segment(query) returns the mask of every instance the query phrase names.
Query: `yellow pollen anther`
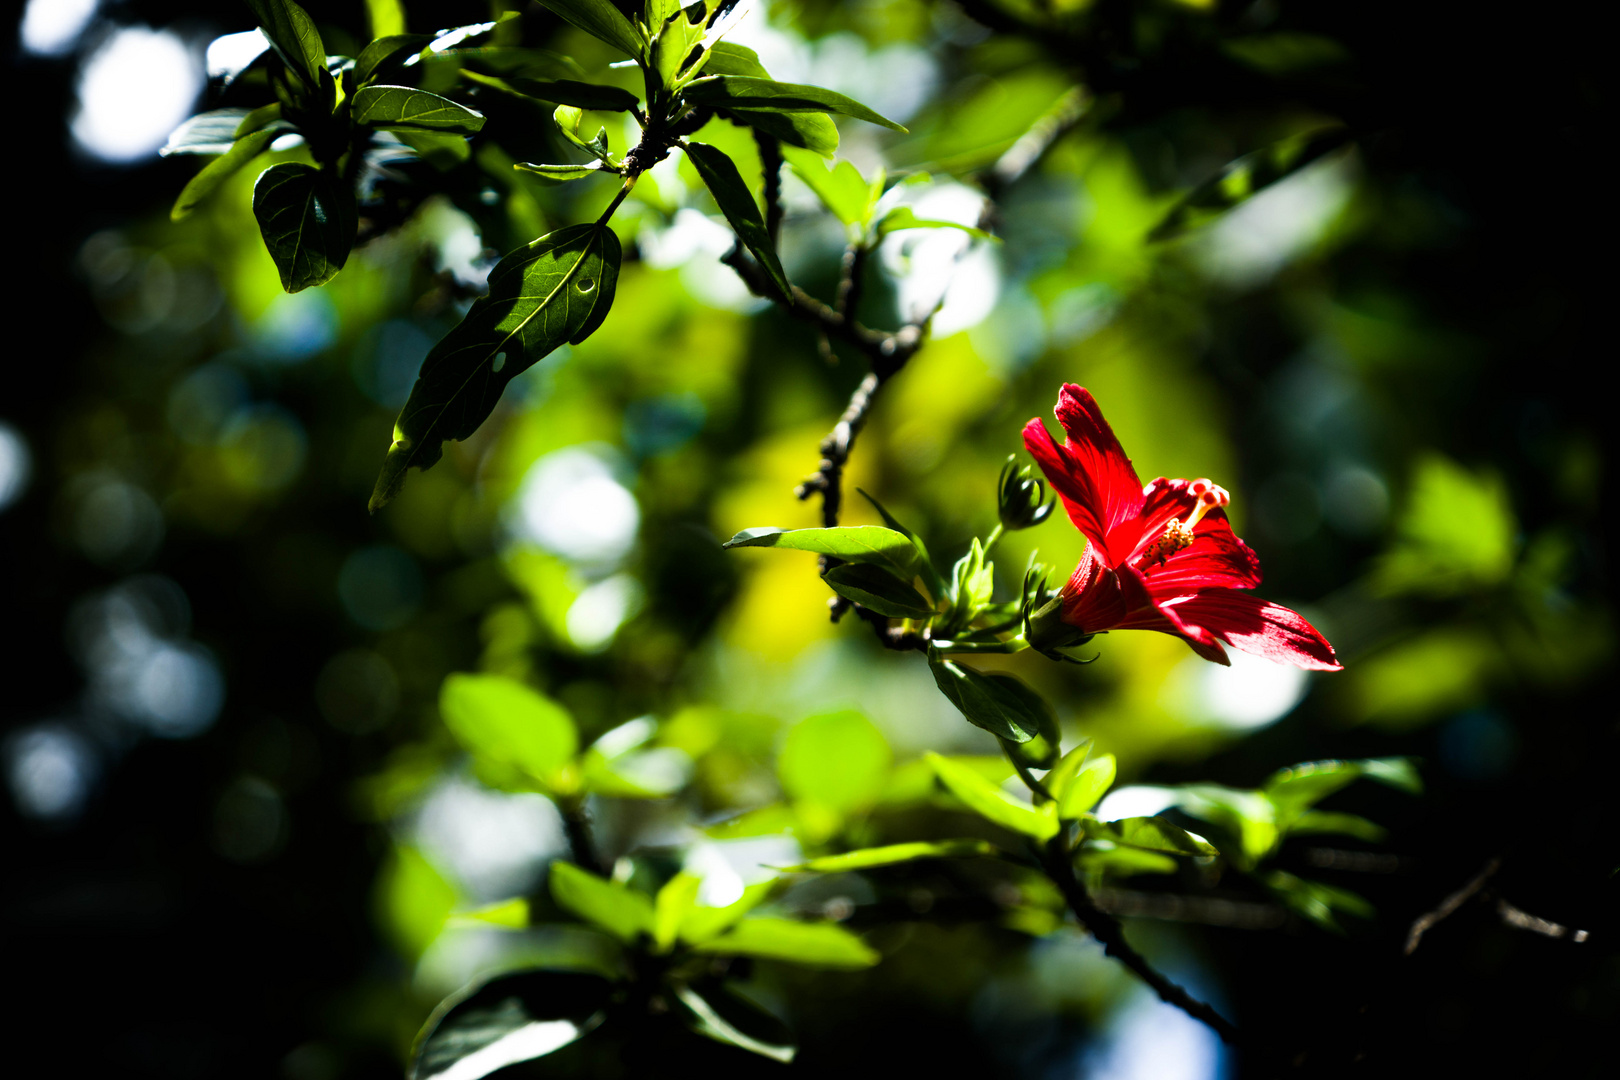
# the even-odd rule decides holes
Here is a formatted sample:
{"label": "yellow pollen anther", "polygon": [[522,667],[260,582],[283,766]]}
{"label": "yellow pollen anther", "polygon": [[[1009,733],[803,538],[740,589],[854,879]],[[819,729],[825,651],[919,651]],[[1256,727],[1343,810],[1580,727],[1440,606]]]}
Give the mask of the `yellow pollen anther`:
{"label": "yellow pollen anther", "polygon": [[1229,492],[1208,480],[1200,478],[1189,485],[1188,492],[1195,498],[1195,503],[1186,520],[1173,519],[1166,525],[1164,533],[1143,552],[1139,567],[1144,574],[1194,542],[1194,527],[1210,510],[1227,505],[1230,500]]}

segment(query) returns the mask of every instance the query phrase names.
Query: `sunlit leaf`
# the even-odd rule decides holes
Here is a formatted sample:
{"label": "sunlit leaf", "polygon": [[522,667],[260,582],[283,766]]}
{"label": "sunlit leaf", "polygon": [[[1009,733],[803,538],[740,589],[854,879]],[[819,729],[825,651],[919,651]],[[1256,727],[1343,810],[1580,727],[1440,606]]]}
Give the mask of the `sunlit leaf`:
{"label": "sunlit leaf", "polygon": [[869,184],[852,163],[845,161],[839,162],[830,169],[818,156],[795,148],[784,148],[784,157],[795,173],[816,195],[827,209],[846,225],[864,225],[869,218],[875,197]]}
{"label": "sunlit leaf", "polygon": [[1040,734],[1046,719],[1043,711],[1032,706],[1028,695],[1015,692],[1006,680],[989,677],[971,668],[943,658],[931,658],[930,668],[939,689],[962,713],[969,722],[1013,743],[1027,742]]}
{"label": "sunlit leaf", "polygon": [[1417,768],[1417,761],[1410,757],[1365,758],[1359,761],[1363,771],[1363,775],[1372,780],[1414,795],[1423,794],[1423,783]]}
{"label": "sunlit leaf", "polygon": [[600,927],[627,944],[632,943],[642,934],[652,934],[654,926],[654,908],[652,900],[643,894],[618,883],[599,877],[561,860],[551,863],[549,883],[552,898],[562,908]]}
{"label": "sunlit leaf", "polygon": [[398,34],[378,38],[367,45],[356,59],[353,75],[355,85],[363,87],[372,80],[403,66],[404,62],[411,55],[417,54],[434,40],[433,35],[415,34]]}
{"label": "sunlit leaf", "polygon": [[749,917],[740,922],[725,934],[693,948],[704,953],[745,955],[792,962],[817,967],[851,970],[873,966],[880,958],[879,954],[856,935],[833,923],[808,923],[779,918]]}
{"label": "sunlit leaf", "polygon": [[171,219],[178,221],[189,214],[221,185],[250,161],[268,148],[281,131],[271,128],[258,131],[237,140],[225,153],[211,161],[188,182],[179,195],[171,210]]}
{"label": "sunlit leaf", "polygon": [[541,1058],[579,1039],[599,1023],[612,991],[612,983],[595,975],[546,971],[500,975],[450,997],[435,1010],[417,1038],[408,1075],[413,1080],[478,1080],[510,1065]]}
{"label": "sunlit leaf", "polygon": [[400,86],[375,85],[362,88],[355,95],[352,108],[354,122],[361,125],[389,130],[404,128],[474,133],[482,129],[485,119],[483,115],[446,98],[422,90]]}
{"label": "sunlit leaf", "polygon": [[771,528],[745,529],[724,543],[724,548],[747,547],[765,547],[806,551],[832,556],[848,562],[885,565],[908,577],[916,572],[918,565],[916,549],[907,537],[891,529],[874,526],[844,526],[832,528],[786,530]]}
{"label": "sunlit leaf", "polygon": [[604,42],[617,48],[630,57],[641,57],[645,44],[643,38],[626,17],[608,0],[540,0],[541,3],[566,21]]}
{"label": "sunlit leaf", "polygon": [[996,240],[997,238],[978,228],[944,220],[918,218],[911,207],[901,206],[888,211],[879,221],[874,228],[874,236],[879,239],[893,232],[912,229],[935,229],[946,228],[959,230],[979,239]]}
{"label": "sunlit leaf", "polygon": [[516,163],[515,168],[535,175],[548,182],[557,183],[575,180],[601,174],[608,171],[600,161],[595,161],[583,164],[554,165],[550,164]]}
{"label": "sunlit leaf", "polygon": [[776,765],[785,792],[797,801],[813,803],[842,815],[875,802],[882,790],[893,758],[886,739],[873,723],[858,712],[847,710],[808,717],[789,730]]}
{"label": "sunlit leaf", "polygon": [[345,265],[355,237],[358,221],[353,193],[343,189],[330,172],[295,162],[285,162],[268,168],[256,181],[252,206],[267,248],[276,265],[284,289],[290,293],[327,282]]}
{"label": "sunlit leaf", "polygon": [[732,108],[724,111],[737,120],[775,137],[784,143],[807,149],[829,159],[839,146],[840,139],[837,127],[827,115],[817,112],[774,112],[754,109]]}
{"label": "sunlit leaf", "polygon": [[370,34],[375,39],[404,34],[406,24],[404,11],[400,0],[366,0],[366,5]]}
{"label": "sunlit leaf", "polygon": [[614,233],[603,225],[584,224],[555,231],[508,255],[491,271],[488,294],[474,303],[465,318],[431,349],[395,426],[394,436],[369,505],[373,513],[398,493],[409,467],[428,468],[440,458],[443,441],[470,437],[492,412],[507,382],[560,345],[583,341],[600,325],[613,301],[620,261],[620,245]]}
{"label": "sunlit leaf", "polygon": [[730,157],[716,147],[694,141],[686,144],[686,153],[723,213],[743,243],[761,264],[783,299],[791,295],[791,289],[761,215],[759,208]]}
{"label": "sunlit leaf", "polygon": [[1284,871],[1274,870],[1264,877],[1265,884],[1292,910],[1321,927],[1337,933],[1344,932],[1336,917],[1340,913],[1371,919],[1376,913],[1374,906],[1359,894],[1320,882],[1300,878]]}
{"label": "sunlit leaf", "polygon": [[1261,792],[1239,790],[1211,784],[1198,784],[1176,789],[1176,800],[1182,810],[1225,831],[1238,845],[1230,851],[1217,834],[1211,834],[1226,856],[1243,869],[1251,868],[1274,849],[1281,839],[1275,804]]}
{"label": "sunlit leaf", "polygon": [[879,514],[888,528],[903,535],[911,542],[917,553],[916,568],[933,598],[937,600],[948,594],[944,580],[935,567],[923,538],[900,522],[886,507],[864,489],[856,489]]}
{"label": "sunlit leaf", "polygon": [[1113,754],[1102,754],[1084,764],[1064,786],[1061,793],[1054,792],[1058,800],[1059,817],[1068,820],[1077,818],[1092,810],[1115,781],[1117,764]]}
{"label": "sunlit leaf", "polygon": [[237,138],[237,130],[251,110],[243,108],[224,108],[201,113],[190,118],[175,129],[159,152],[163,156],[178,154],[223,154],[229,151]]}
{"label": "sunlit leaf", "polygon": [[1289,834],[1332,834],[1345,835],[1375,843],[1384,839],[1387,835],[1386,829],[1362,816],[1349,813],[1310,810],[1302,813],[1288,826]]}
{"label": "sunlit leaf", "polygon": [[1059,826],[1054,805],[1049,803],[1037,808],[1017,799],[983,778],[976,771],[949,758],[930,752],[926,758],[945,787],[971,810],[993,823],[1041,841],[1049,839],[1057,833]]}
{"label": "sunlit leaf", "polygon": [[766,1041],[748,1034],[735,1023],[725,1017],[707,1000],[688,987],[682,986],[676,989],[676,996],[690,1011],[694,1022],[693,1029],[706,1036],[726,1044],[738,1047],[785,1064],[790,1063],[796,1054],[796,1047],[788,1043]]}
{"label": "sunlit leaf", "polygon": [[667,952],[672,948],[677,938],[678,931],[695,904],[702,878],[697,875],[683,871],[677,874],[664,884],[654,898],[654,911],[652,931],[655,949],[660,952]]}
{"label": "sunlit leaf", "polygon": [[573,717],[559,704],[513,678],[489,674],[452,674],[445,679],[440,693],[440,711],[449,730],[463,746],[476,755],[515,766],[542,784],[548,783],[557,771],[570,762],[579,744]]}
{"label": "sunlit leaf", "polygon": [[835,592],[880,614],[893,618],[928,618],[935,610],[907,580],[903,580],[882,566],[868,563],[850,563],[830,569],[823,578]]}
{"label": "sunlit leaf", "polygon": [[452,917],[455,921],[487,924],[509,929],[524,929],[530,925],[530,905],[526,898],[518,897],[466,911],[455,913]]}
{"label": "sunlit leaf", "polygon": [[1117,845],[1165,853],[1203,856],[1216,855],[1216,848],[1205,840],[1161,817],[1134,817],[1107,822],[1088,820],[1085,826],[1085,839],[1107,841]]}
{"label": "sunlit leaf", "polygon": [[857,850],[836,855],[820,857],[787,870],[835,873],[863,870],[925,859],[958,857],[995,854],[997,849],[987,841],[960,839],[931,842],[911,842]]}
{"label": "sunlit leaf", "polygon": [[316,91],[330,78],[326,70],[326,50],[315,24],[304,9],[290,0],[246,0],[265,35],[284,62],[303,82],[310,91]]}
{"label": "sunlit leaf", "polygon": [[744,46],[722,40],[714,44],[709,50],[710,54],[705,67],[706,72],[711,75],[733,75],[760,78],[769,78],[768,73],[760,61],[756,51]]}
{"label": "sunlit leaf", "polygon": [[1137,874],[1165,874],[1178,872],[1179,867],[1176,858],[1158,852],[1126,847],[1111,848],[1107,850],[1083,847],[1076,861],[1083,873],[1108,876],[1125,877]]}
{"label": "sunlit leaf", "polygon": [[725,907],[710,907],[698,904],[688,909],[679,929],[680,939],[692,944],[705,942],[723,933],[765,900],[776,886],[777,879],[772,878],[745,886],[741,897]]}
{"label": "sunlit leaf", "polygon": [[901,132],[907,130],[851,98],[820,87],[779,82],[757,77],[725,75],[711,75],[691,83],[683,92],[688,101],[721,108],[750,108],[784,112],[813,111],[843,114]]}

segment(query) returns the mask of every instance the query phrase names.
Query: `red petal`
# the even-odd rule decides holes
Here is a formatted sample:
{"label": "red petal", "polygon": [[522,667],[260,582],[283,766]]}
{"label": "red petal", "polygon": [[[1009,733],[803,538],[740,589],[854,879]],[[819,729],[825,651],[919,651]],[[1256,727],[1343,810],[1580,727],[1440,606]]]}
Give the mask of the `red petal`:
{"label": "red petal", "polygon": [[1338,670],[1342,668],[1327,640],[1298,613],[1250,594],[1227,588],[1208,588],[1184,599],[1167,603],[1161,610],[1173,610],[1183,623],[1204,629],[1235,648],[1277,662],[1314,670]]}
{"label": "red petal", "polygon": [[1039,420],[1032,420],[1024,429],[1025,445],[1062,499],[1073,523],[1097,548],[1106,566],[1119,567],[1142,539],[1137,522],[1144,500],[1138,476],[1090,393],[1077,385],[1065,384],[1054,412],[1068,436],[1064,447],[1057,447]]}
{"label": "red petal", "polygon": [[1126,601],[1115,573],[1106,567],[1093,546],[1088,546],[1063,592],[1062,621],[1088,633],[1101,632],[1120,627],[1129,614]]}
{"label": "red petal", "polygon": [[1159,566],[1142,569],[1150,591],[1159,600],[1212,587],[1251,589],[1262,583],[1258,557],[1233,532],[1223,511],[1217,509],[1207,513],[1194,528],[1194,542],[1188,547],[1170,556]]}

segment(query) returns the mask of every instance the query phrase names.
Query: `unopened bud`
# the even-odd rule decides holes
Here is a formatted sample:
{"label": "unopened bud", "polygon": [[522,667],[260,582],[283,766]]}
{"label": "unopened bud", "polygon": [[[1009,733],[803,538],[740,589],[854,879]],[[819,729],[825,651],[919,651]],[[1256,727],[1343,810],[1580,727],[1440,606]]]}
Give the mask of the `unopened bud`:
{"label": "unopened bud", "polygon": [[1010,531],[1028,528],[1043,522],[1053,510],[1055,503],[1046,501],[1046,483],[1031,466],[1018,466],[1016,456],[1010,456],[1001,471],[998,487],[998,514],[1003,527]]}
{"label": "unopened bud", "polygon": [[1063,599],[1061,593],[1047,591],[1043,587],[1035,590],[1025,601],[1022,614],[1024,637],[1030,647],[1053,659],[1067,659],[1056,650],[1078,647],[1085,644],[1094,636],[1062,620]]}

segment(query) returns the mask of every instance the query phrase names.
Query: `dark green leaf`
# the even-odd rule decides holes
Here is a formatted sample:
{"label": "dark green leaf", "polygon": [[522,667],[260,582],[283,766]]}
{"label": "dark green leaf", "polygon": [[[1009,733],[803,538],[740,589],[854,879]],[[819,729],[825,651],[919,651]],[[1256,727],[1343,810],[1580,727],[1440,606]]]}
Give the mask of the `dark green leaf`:
{"label": "dark green leaf", "polygon": [[922,538],[900,522],[874,497],[863,489],[857,488],[858,493],[881,515],[887,527],[903,535],[911,542],[917,553],[917,569],[931,595],[936,599],[946,596],[945,582],[933,564],[927,548]]}
{"label": "dark green leaf", "polygon": [[824,579],[835,592],[880,614],[894,618],[926,618],[933,614],[933,609],[911,584],[878,565],[851,563],[832,568],[824,575]]}
{"label": "dark green leaf", "polygon": [[764,268],[784,299],[791,296],[791,289],[761,215],[759,207],[729,156],[717,148],[698,142],[685,144],[688,156],[738,236]]}
{"label": "dark green leaf", "polygon": [[1019,749],[1031,747],[1034,742],[1045,742],[1047,746],[1041,759],[1027,762],[1037,768],[1048,769],[1056,762],[1060,748],[1061,732],[1056,714],[1052,707],[1039,693],[1015,676],[1004,673],[989,673],[984,677],[1002,692],[1004,697],[1017,702],[1023,714],[1035,717],[1038,723],[1036,738]]}
{"label": "dark green leaf", "polygon": [[552,897],[559,906],[579,917],[595,924],[627,944],[632,943],[642,934],[651,934],[654,926],[654,908],[651,899],[639,892],[559,860],[551,864],[549,883]]}
{"label": "dark green leaf", "polygon": [[854,100],[823,88],[799,84],[783,83],[764,78],[729,75],[717,75],[698,79],[684,90],[687,101],[719,108],[751,108],[781,112],[814,111],[847,115],[901,132],[907,130]]}
{"label": "dark green leaf", "polygon": [[842,526],[832,528],[787,530],[760,528],[743,530],[726,542],[723,547],[769,547],[813,552],[838,558],[850,563],[873,563],[887,566],[905,575],[914,574],[917,563],[916,549],[905,536],[890,529],[874,526]]}
{"label": "dark green leaf", "polygon": [[466,137],[455,133],[437,132],[424,129],[411,129],[402,127],[393,132],[398,139],[417,153],[422,160],[441,172],[449,171],[469,159],[471,151]]}
{"label": "dark green leaf", "polygon": [[[707,1000],[688,987],[681,986],[676,989],[676,996],[691,1013],[693,1030],[717,1041],[738,1047],[785,1064],[791,1063],[796,1053],[796,1047],[790,1044],[758,1038],[745,1032],[740,1025],[748,1022],[735,1014],[748,1011],[750,1020],[775,1020],[756,1009],[744,1006],[735,997],[729,1004],[734,1015],[728,1019]],[[771,1026],[779,1031],[782,1025],[777,1021]]]}
{"label": "dark green leaf", "polygon": [[1109,822],[1087,821],[1085,827],[1086,840],[1104,840],[1122,846],[1174,854],[1205,856],[1216,854],[1216,848],[1203,839],[1160,817],[1134,817]]}
{"label": "dark green leaf", "polygon": [[1031,708],[1025,695],[1013,693],[1003,681],[995,680],[950,660],[935,657],[930,659],[930,667],[939,689],[963,714],[970,722],[1010,742],[1019,743],[1026,742],[1038,735],[1045,720],[1042,710]]}
{"label": "dark green leaf", "polygon": [[1266,875],[1264,879],[1266,885],[1292,910],[1321,927],[1337,933],[1344,932],[1335,915],[1342,913],[1362,918],[1372,918],[1376,912],[1372,904],[1359,894],[1320,882],[1303,879],[1278,869]]}
{"label": "dark green leaf", "polygon": [[751,109],[733,108],[725,110],[726,114],[741,122],[774,136],[785,143],[801,147],[830,158],[839,146],[839,134],[836,126],[827,115],[817,112],[775,112]]}
{"label": "dark green leaf", "polygon": [[612,303],[620,261],[620,245],[612,230],[594,223],[559,229],[508,255],[491,272],[488,294],[474,303],[465,318],[430,351],[400,417],[370,504],[373,513],[397,493],[409,467],[428,468],[439,459],[444,440],[468,438],[491,413],[507,382],[563,343],[579,343],[598,327]]}
{"label": "dark green leaf", "polygon": [[249,113],[246,108],[223,108],[199,114],[188,119],[172,132],[164,146],[159,151],[162,156],[178,154],[223,154],[229,151],[238,137],[237,130]]}
{"label": "dark green leaf", "polygon": [[357,92],[353,101],[353,120],[359,125],[385,129],[407,128],[472,133],[481,130],[485,120],[483,115],[441,96],[409,87],[381,85],[364,87]]}
{"label": "dark green leaf", "polygon": [[315,91],[331,78],[326,69],[326,50],[315,24],[303,8],[289,0],[246,0],[271,44],[287,65],[304,83],[308,90]]}
{"label": "dark green leaf", "polygon": [[833,873],[863,870],[924,859],[996,854],[996,848],[986,840],[959,839],[933,842],[911,842],[857,850],[836,855],[820,857],[787,870]]}
{"label": "dark green leaf", "polygon": [[556,702],[511,677],[491,674],[451,674],[442,685],[439,709],[447,727],[462,745],[477,756],[516,767],[547,788],[556,772],[571,762],[578,748],[577,730],[571,714]]}
{"label": "dark green leaf", "polygon": [[517,96],[584,109],[604,111],[635,111],[639,106],[639,99],[633,94],[621,88],[568,80],[541,80],[512,76],[503,79],[464,69],[462,77],[497,90]]}
{"label": "dark green leaf", "polygon": [[189,214],[221,185],[250,161],[264,151],[280,132],[274,129],[265,129],[240,138],[224,154],[210,162],[192,178],[182,190],[171,210],[171,220],[179,220]]}
{"label": "dark green leaf", "polygon": [[1148,240],[1163,240],[1204,224],[1247,200],[1264,188],[1296,172],[1312,162],[1350,142],[1351,134],[1347,128],[1333,127],[1289,138],[1233,161],[1218,175],[1193,190],[1174,206],[1163,220],[1149,235]]}
{"label": "dark green leaf", "polygon": [[515,163],[514,168],[533,174],[550,183],[558,183],[580,179],[613,171],[608,169],[599,161],[582,164],[557,165],[526,163]]}
{"label": "dark green leaf", "polygon": [[430,1080],[452,1076],[457,1080],[478,1080],[504,1067],[542,1057],[574,1042],[600,1023],[612,992],[612,983],[594,975],[546,971],[502,975],[473,986],[445,1000],[432,1014],[417,1038],[408,1075],[411,1080]]}
{"label": "dark green leaf", "polygon": [[641,57],[645,44],[641,35],[623,14],[608,0],[541,0],[542,4],[573,25],[634,58]]}
{"label": "dark green leaf", "polygon": [[971,810],[992,823],[1042,841],[1049,839],[1057,833],[1059,826],[1054,804],[1048,803],[1036,808],[1014,797],[967,765],[930,751],[925,757],[942,784]]}
{"label": "dark green leaf", "polygon": [[878,962],[880,956],[856,935],[832,923],[806,923],[786,919],[757,917],[744,919],[724,935],[694,947],[694,951],[725,955],[746,955],[787,961],[818,967],[851,970],[869,967]]}
{"label": "dark green leaf", "polygon": [[304,164],[287,162],[273,166],[261,174],[254,187],[253,208],[267,247],[277,267],[284,290],[291,293],[326,282],[336,275],[345,263],[357,232],[357,213],[352,191],[342,190],[329,173]]}
{"label": "dark green leaf", "polygon": [[1348,813],[1308,810],[1299,815],[1288,827],[1289,834],[1333,834],[1346,835],[1374,843],[1384,840],[1388,830],[1362,816]]}
{"label": "dark green leaf", "polygon": [[417,54],[434,40],[433,35],[413,34],[397,34],[376,39],[367,45],[356,60],[353,72],[354,85],[363,87],[375,77],[381,77],[402,66],[409,56]]}

